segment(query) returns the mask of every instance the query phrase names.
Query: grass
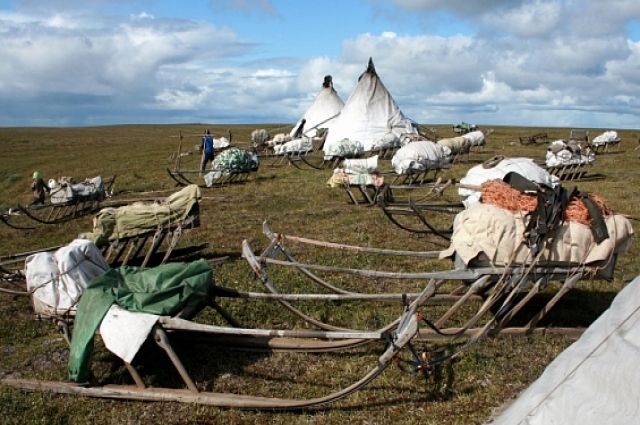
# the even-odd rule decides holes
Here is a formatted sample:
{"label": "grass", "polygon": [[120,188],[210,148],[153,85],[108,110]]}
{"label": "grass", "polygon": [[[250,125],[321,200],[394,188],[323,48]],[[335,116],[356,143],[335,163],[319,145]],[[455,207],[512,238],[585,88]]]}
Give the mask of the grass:
{"label": "grass", "polygon": [[[451,366],[443,369],[440,379],[427,382],[404,374],[392,366],[364,390],[328,407],[300,413],[255,412],[171,403],[119,402],[35,393],[31,394],[0,387],[0,411],[3,423],[154,423],[180,424],[193,423],[372,423],[477,424],[485,422],[497,408],[526,388],[571,341],[560,336],[494,337],[469,350]],[[352,244],[415,250],[434,249],[431,240],[402,232],[385,219],[379,209],[348,205],[344,191],[324,186],[332,171],[301,171],[292,167],[272,168],[263,165],[247,184],[205,191],[201,211],[201,227],[184,235],[180,248],[207,243],[205,250],[186,258],[230,256],[214,273],[219,284],[245,290],[259,290],[259,283],[250,278],[250,269],[239,256],[241,241],[246,238],[258,252],[266,245],[260,224],[267,219],[275,231]],[[97,127],[93,128],[0,128],[0,204],[7,207],[28,202],[31,172],[38,169],[46,179],[66,175],[78,178],[117,175],[115,188],[118,197],[132,196],[126,192],[176,189],[166,173],[170,156],[177,151],[179,131],[184,135],[183,152],[192,149],[205,125],[190,125]],[[179,344],[177,350],[185,356],[199,388],[269,396],[306,398],[324,394],[347,385],[360,377],[374,362],[382,346],[374,344],[343,353],[327,354],[245,353],[214,346]],[[34,321],[27,299],[0,294],[0,374],[65,380],[67,356],[64,343],[51,323]],[[599,155],[592,172],[606,175],[606,179],[579,183],[580,189],[602,193],[613,210],[640,217],[640,160],[636,150],[639,131],[622,131],[621,152]],[[619,260],[613,282],[584,281],[552,311],[547,323],[556,326],[587,326],[603,312],[624,283],[640,273],[637,244],[633,244],[629,253]],[[23,233],[0,225],[0,256],[69,242],[77,234],[91,229],[91,216],[57,226],[41,226]],[[304,302],[301,307],[316,317],[340,324],[376,328],[398,315],[399,307],[341,303],[320,305]],[[336,253],[295,246],[299,258],[325,264],[401,270],[443,270],[443,264],[432,261],[410,261],[360,255],[350,259]],[[303,326],[301,322],[274,303],[221,300],[222,305],[246,326],[267,327]],[[545,145],[522,146],[517,137],[535,133],[541,129],[498,127],[488,140],[487,151],[473,156],[484,158],[494,155],[544,157]],[[146,347],[140,355],[143,373],[149,385],[177,385],[178,381],[165,358],[152,347]],[[92,370],[99,382],[129,383],[129,377],[113,356],[97,344]],[[419,290],[424,282],[352,279],[347,282],[334,280],[344,286],[373,291]],[[213,126],[208,126],[215,135],[225,134],[229,127],[237,144],[248,144],[250,131],[259,126]],[[288,291],[304,290],[303,283],[292,270],[274,272]],[[472,164],[457,164],[445,175],[460,178]],[[569,129],[548,129],[550,139],[568,137]],[[184,167],[196,168],[197,154],[182,158]],[[223,323],[217,316],[207,312],[199,320]],[[441,135],[451,134],[449,127],[440,127]]]}

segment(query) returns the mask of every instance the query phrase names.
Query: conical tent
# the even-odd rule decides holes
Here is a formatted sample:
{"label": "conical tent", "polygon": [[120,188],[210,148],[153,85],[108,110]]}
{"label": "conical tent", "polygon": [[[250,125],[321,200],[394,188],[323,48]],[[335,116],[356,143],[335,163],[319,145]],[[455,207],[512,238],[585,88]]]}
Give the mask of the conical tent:
{"label": "conical tent", "polygon": [[291,137],[303,136],[310,137],[315,137],[319,128],[329,128],[335,121],[343,107],[344,103],[333,87],[332,77],[329,75],[324,78],[323,86],[313,102],[302,117],[296,124],[290,134]]}
{"label": "conical tent", "polygon": [[380,79],[375,70],[372,59],[370,59],[366,70],[360,77],[357,85],[345,104],[335,123],[331,127],[324,147],[337,143],[346,138],[352,141],[359,141],[367,152],[382,139],[392,133],[399,137],[403,134],[409,133],[413,134],[417,133],[415,126],[402,112]]}
{"label": "conical tent", "polygon": [[496,418],[491,425],[556,425],[573,424],[596,425],[627,424],[638,423],[638,401],[640,397],[640,370],[637,364],[640,357],[640,275],[630,283],[616,296],[611,305],[584,333],[580,338],[557,357],[545,370],[543,374]]}

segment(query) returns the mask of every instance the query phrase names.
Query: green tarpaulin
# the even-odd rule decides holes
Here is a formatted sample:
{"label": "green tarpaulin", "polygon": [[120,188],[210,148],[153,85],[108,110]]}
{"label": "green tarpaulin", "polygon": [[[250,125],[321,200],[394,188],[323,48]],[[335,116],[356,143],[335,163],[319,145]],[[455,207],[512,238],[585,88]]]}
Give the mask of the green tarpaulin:
{"label": "green tarpaulin", "polygon": [[113,241],[118,239],[140,235],[162,226],[175,222],[179,222],[185,219],[193,208],[201,200],[201,192],[197,185],[190,185],[169,196],[162,202],[148,203],[138,202],[118,208],[103,208],[94,219],[93,232],[80,235],[82,238],[91,240],[99,246],[107,241]]}
{"label": "green tarpaulin", "polygon": [[70,380],[78,382],[88,381],[94,335],[109,308],[115,303],[126,310],[161,315],[174,315],[186,307],[200,304],[210,297],[212,287],[213,271],[204,259],[191,263],[171,263],[152,268],[141,268],[126,266],[116,269],[112,269],[91,281],[82,296],[78,305],[71,345],[68,367]]}

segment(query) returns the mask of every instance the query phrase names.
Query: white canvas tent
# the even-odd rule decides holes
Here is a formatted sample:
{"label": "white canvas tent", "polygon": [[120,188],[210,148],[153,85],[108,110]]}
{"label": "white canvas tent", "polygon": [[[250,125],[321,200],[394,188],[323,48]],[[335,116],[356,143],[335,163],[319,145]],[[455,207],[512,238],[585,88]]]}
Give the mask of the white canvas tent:
{"label": "white canvas tent", "polygon": [[290,134],[293,139],[302,135],[308,137],[315,137],[319,128],[329,128],[335,121],[343,107],[344,103],[333,87],[332,76],[325,76],[322,88],[311,105],[300,120],[295,125]]}
{"label": "white canvas tent", "polygon": [[611,305],[585,332],[579,339],[563,352],[547,367],[542,375],[493,421],[491,425],[567,425],[571,424],[590,425],[618,425],[638,423],[640,411],[640,369],[637,362],[640,357],[640,275],[618,294]]}
{"label": "white canvas tent", "polygon": [[360,142],[365,151],[369,151],[381,140],[392,133],[399,139],[402,134],[418,134],[412,121],[406,118],[376,73],[372,60],[370,59],[367,69],[359,78],[358,83],[345,104],[339,116],[331,126],[325,144],[325,148],[338,143],[344,139]]}

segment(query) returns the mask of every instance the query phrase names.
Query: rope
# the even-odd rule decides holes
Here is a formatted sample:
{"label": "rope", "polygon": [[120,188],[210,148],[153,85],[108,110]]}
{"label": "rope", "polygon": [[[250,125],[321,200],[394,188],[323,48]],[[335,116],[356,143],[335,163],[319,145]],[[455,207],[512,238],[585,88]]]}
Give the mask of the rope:
{"label": "rope", "polygon": [[[523,212],[532,213],[537,207],[537,199],[536,195],[521,192],[503,181],[497,180],[492,180],[481,185],[481,196],[482,203],[494,205],[512,212]],[[564,219],[577,222],[586,225],[591,225],[591,221],[589,211],[581,198],[576,196],[572,196],[564,212]],[[603,198],[596,194],[588,194],[600,210],[603,216],[613,215],[613,211],[607,207]]]}

